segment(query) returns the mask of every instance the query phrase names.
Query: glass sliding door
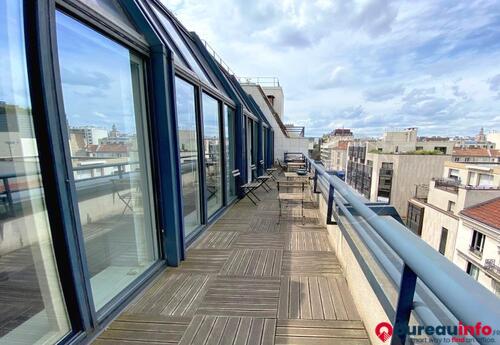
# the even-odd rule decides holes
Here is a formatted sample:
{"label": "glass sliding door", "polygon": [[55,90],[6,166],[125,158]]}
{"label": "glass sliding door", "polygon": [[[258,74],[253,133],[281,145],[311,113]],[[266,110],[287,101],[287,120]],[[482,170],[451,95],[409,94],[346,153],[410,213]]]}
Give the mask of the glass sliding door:
{"label": "glass sliding door", "polygon": [[21,0],[0,1],[0,64],[2,68],[2,75],[0,79],[0,331],[0,344],[54,344],[70,332],[70,325],[58,273],[45,200],[39,157],[33,122],[33,117],[38,115],[32,113],[27,73],[26,57],[23,26],[23,5]]}
{"label": "glass sliding door", "polygon": [[184,229],[185,237],[189,237],[201,223],[200,202],[199,166],[197,132],[196,110],[195,99],[195,87],[176,76],[175,83],[178,133],[179,141],[183,202]]}
{"label": "glass sliding door", "polygon": [[252,143],[252,139],[253,135],[252,136],[253,127],[252,122],[253,122],[250,118],[246,118],[246,131],[245,129],[246,136],[246,151],[247,173],[247,179],[249,182],[253,180],[251,165],[253,165]]}
{"label": "glass sliding door", "polygon": [[257,121],[252,121],[252,126],[253,124],[252,131],[252,164],[254,164],[258,167],[259,162],[258,161],[258,131],[259,127]]}
{"label": "glass sliding door", "polygon": [[264,163],[263,168],[266,169],[267,165],[267,149],[268,145],[267,140],[268,129],[265,127],[263,127],[262,130],[263,145],[262,149],[263,157],[263,161]]}
{"label": "glass sliding door", "polygon": [[204,148],[206,183],[206,197],[208,217],[215,213],[223,205],[222,190],[222,177],[221,154],[220,126],[219,121],[219,103],[220,102],[204,93],[202,98],[203,110]]}
{"label": "glass sliding door", "polygon": [[78,201],[78,208],[85,247],[85,251],[95,309],[99,310],[127,287],[158,259],[156,227],[152,199],[152,187],[148,145],[147,117],[145,104],[143,60],[129,50],[59,11],[56,17],[57,38],[63,95],[72,165]]}
{"label": "glass sliding door", "polygon": [[232,176],[232,172],[235,168],[235,110],[225,105],[224,106],[225,121],[224,126],[225,149],[226,167],[226,186],[227,198],[228,202],[232,201],[236,196],[235,178]]}

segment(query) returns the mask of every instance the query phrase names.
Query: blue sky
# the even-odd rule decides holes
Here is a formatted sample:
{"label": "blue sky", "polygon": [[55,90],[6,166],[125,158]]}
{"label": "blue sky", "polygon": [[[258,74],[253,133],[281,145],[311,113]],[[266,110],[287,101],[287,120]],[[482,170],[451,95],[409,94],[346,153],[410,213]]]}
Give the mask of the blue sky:
{"label": "blue sky", "polygon": [[336,127],[350,127],[359,135],[380,135],[386,129],[418,126],[422,135],[473,135],[483,126],[487,130],[500,130],[500,4],[496,1],[397,1],[377,0],[365,1],[343,0],[253,0],[163,0],[186,26],[208,41],[239,76],[278,76],[285,93],[285,121],[306,126],[307,135],[320,135]]}

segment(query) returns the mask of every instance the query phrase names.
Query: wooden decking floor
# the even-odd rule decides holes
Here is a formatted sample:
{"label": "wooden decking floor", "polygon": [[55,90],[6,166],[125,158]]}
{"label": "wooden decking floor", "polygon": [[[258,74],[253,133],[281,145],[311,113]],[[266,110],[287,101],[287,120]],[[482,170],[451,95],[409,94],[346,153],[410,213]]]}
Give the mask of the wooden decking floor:
{"label": "wooden decking floor", "polygon": [[94,342],[99,345],[121,344],[240,345],[269,345],[276,344],[299,345],[334,345],[338,344],[355,345],[370,344],[366,331],[353,303],[346,280],[328,239],[328,233],[319,220],[319,213],[315,204],[309,201],[305,206],[305,225],[302,220],[300,209],[294,206],[284,210],[279,224],[277,194],[275,189],[267,194],[263,189],[257,192],[262,201],[256,207],[244,198],[235,205],[189,248],[186,259],[179,267],[167,269]]}

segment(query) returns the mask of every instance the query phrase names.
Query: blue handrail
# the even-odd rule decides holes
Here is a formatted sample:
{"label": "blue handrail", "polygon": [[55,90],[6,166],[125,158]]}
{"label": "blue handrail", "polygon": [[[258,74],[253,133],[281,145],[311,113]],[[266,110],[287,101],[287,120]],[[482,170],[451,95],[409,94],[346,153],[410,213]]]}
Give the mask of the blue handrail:
{"label": "blue handrail", "polygon": [[[478,321],[485,325],[489,325],[494,331],[500,329],[500,299],[473,279],[454,264],[401,224],[378,215],[365,204],[366,200],[359,196],[344,182],[340,178],[328,174],[323,168],[308,157],[304,156],[309,169],[314,172],[315,179],[320,178],[327,183],[336,196],[332,198],[326,198],[334,204],[328,207],[338,206],[344,214],[350,214],[349,209],[341,202],[341,198],[349,203],[349,208],[354,210],[382,239],[399,257],[404,263],[401,285],[394,323],[401,322],[398,318],[407,318],[403,322],[408,323],[409,313],[413,309],[419,312],[423,309],[420,298],[414,296],[415,282],[412,288],[404,288],[406,283],[418,277],[421,281],[443,304],[457,319],[467,325],[475,325]],[[500,342],[500,334],[494,333],[486,338],[493,338],[496,343]],[[476,336],[477,342],[481,344],[492,344],[484,338]],[[396,281],[394,270],[387,270],[392,279]],[[376,252],[380,248],[370,248],[370,243],[364,242],[370,249]],[[405,301],[410,303],[410,308],[404,308]],[[438,320],[429,316],[421,319]],[[428,309],[421,314],[429,314]],[[346,217],[352,221],[353,217]]]}

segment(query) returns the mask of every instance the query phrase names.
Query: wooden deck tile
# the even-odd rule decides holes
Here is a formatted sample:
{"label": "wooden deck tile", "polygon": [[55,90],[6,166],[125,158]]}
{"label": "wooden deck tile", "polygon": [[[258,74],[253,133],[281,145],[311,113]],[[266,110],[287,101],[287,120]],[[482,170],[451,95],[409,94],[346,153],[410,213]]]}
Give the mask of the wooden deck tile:
{"label": "wooden deck tile", "polygon": [[363,325],[360,321],[333,321],[301,320],[278,320],[276,330],[275,344],[278,345],[367,345],[371,344]]}
{"label": "wooden deck tile", "polygon": [[282,275],[286,276],[295,275],[307,275],[311,276],[315,275],[332,274],[340,275],[342,272],[336,257],[333,252],[326,252],[290,251],[285,250],[283,254]]}
{"label": "wooden deck tile", "polygon": [[279,232],[279,226],[277,226],[277,224],[278,218],[276,214],[276,217],[269,218],[265,218],[257,217],[252,220],[250,224],[250,228],[249,231],[252,232],[268,232],[270,233]]}
{"label": "wooden deck tile", "polygon": [[290,277],[282,277],[281,284],[278,317],[280,319],[299,319],[322,320],[359,320],[359,316],[355,310],[350,294],[346,289],[344,278],[339,276],[294,276]]}
{"label": "wooden deck tile", "polygon": [[95,345],[144,344],[152,345],[165,344],[178,344],[189,325],[191,318],[179,317],[174,317],[158,315],[142,314],[123,314],[112,323],[98,338],[94,343]]}
{"label": "wooden deck tile", "polygon": [[234,243],[232,248],[251,248],[260,249],[264,248],[269,249],[283,249],[285,245],[285,241],[286,237],[282,234],[278,233],[241,233],[238,237]]}
{"label": "wooden deck tile", "polygon": [[287,241],[285,249],[292,251],[331,251],[333,250],[329,242],[328,233],[324,232],[312,231],[294,232],[290,233],[287,237]]}
{"label": "wooden deck tile", "polygon": [[219,277],[211,282],[205,295],[203,301],[197,311],[197,314],[224,316],[246,316],[275,318],[277,310],[280,282],[279,278],[269,278]]}
{"label": "wooden deck tile", "polygon": [[306,231],[314,231],[318,232],[329,233],[328,232],[325,226],[317,224],[303,224],[299,221],[300,222],[286,221],[281,221],[278,227],[279,227],[279,232],[285,232]]}
{"label": "wooden deck tile", "polygon": [[240,222],[237,220],[233,220],[235,221],[222,222],[218,222],[211,226],[208,230],[209,231],[224,231],[243,232],[250,231],[250,226],[249,222]]}
{"label": "wooden deck tile", "polygon": [[201,273],[218,272],[220,271],[226,261],[230,256],[231,250],[203,249],[191,249],[187,251],[186,260],[181,263],[178,269],[184,271],[197,272]]}
{"label": "wooden deck tile", "polygon": [[273,192],[257,191],[261,200],[257,207],[247,200],[239,201],[202,235],[186,253],[187,259],[176,268],[168,268],[128,308],[94,343],[101,345],[167,345],[171,344],[236,345],[363,345],[370,343],[355,307],[341,269],[328,238],[328,232],[320,221],[317,203],[308,201],[304,206],[305,220],[301,216],[301,207],[294,205],[284,209],[279,224],[277,194],[274,186]]}
{"label": "wooden deck tile", "polygon": [[235,240],[238,235],[238,232],[226,231],[211,231],[194,243],[192,249],[228,249],[231,245],[231,243]]}
{"label": "wooden deck tile", "polygon": [[235,249],[230,257],[226,262],[219,274],[221,275],[240,276],[253,276],[257,277],[262,276],[270,276],[279,277],[281,273],[283,250],[265,249]]}
{"label": "wooden deck tile", "polygon": [[276,327],[276,320],[267,318],[248,318],[216,316],[200,316],[195,316],[181,340],[179,345],[193,345],[197,344],[214,345],[269,345],[274,344],[275,331]]}
{"label": "wooden deck tile", "polygon": [[203,274],[187,273],[175,271],[169,273],[166,277],[159,280],[142,296],[129,307],[128,313],[139,313],[156,314],[176,316],[192,316],[200,303],[206,290],[209,279],[209,275]]}

